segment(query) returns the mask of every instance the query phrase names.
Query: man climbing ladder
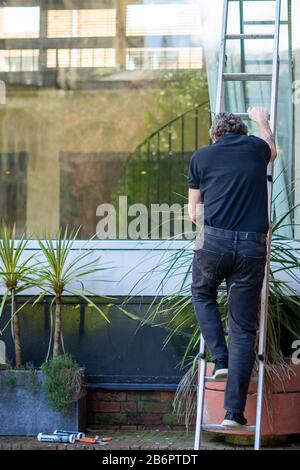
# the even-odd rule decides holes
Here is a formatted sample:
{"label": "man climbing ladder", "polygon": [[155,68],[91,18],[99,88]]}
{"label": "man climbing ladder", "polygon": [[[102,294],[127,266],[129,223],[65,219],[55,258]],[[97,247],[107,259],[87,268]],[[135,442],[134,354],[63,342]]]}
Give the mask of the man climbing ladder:
{"label": "man climbing ladder", "polygon": [[[204,225],[194,252],[192,284],[192,298],[201,331],[200,352],[200,368],[198,388],[195,449],[199,449],[202,429],[241,428],[255,431],[255,450],[260,448],[260,440],[267,310],[268,306],[268,281],[271,241],[271,211],[273,164],[276,154],[274,135],[276,122],[276,110],[278,90],[279,40],[281,1],[275,0],[276,16],[274,22],[274,31],[273,35],[227,34],[228,4],[231,0],[224,0],[224,5],[216,106],[216,115],[210,131],[213,144],[196,151],[192,157],[189,172],[189,211],[191,219],[198,221],[200,201],[204,207]],[[274,38],[272,74],[227,73],[226,68],[226,41],[233,39],[237,40]],[[224,108],[224,82],[229,80],[248,81],[271,81],[270,125],[268,111],[261,107],[250,108],[243,114],[222,112]],[[202,425],[206,376],[205,343],[209,349],[215,365],[213,376],[215,380],[227,378],[224,406],[226,413],[222,424]],[[248,388],[255,357],[255,343],[258,320],[260,329],[258,353],[259,363],[256,426],[248,426],[244,413]],[[217,289],[225,279],[228,298],[228,347],[225,339],[217,302]],[[259,129],[259,137],[249,135],[244,119],[255,121]],[[258,314],[261,296],[260,319]]]}
{"label": "man climbing ladder", "polygon": [[[200,325],[201,331],[215,363],[214,378],[223,378],[228,376],[225,398],[226,415],[222,425],[234,427],[245,425],[246,421],[243,415],[249,382],[254,362],[254,347],[259,306],[259,298],[263,281],[267,247],[266,243],[269,224],[268,219],[267,190],[267,165],[277,157],[273,136],[268,123],[268,112],[263,108],[254,108],[249,111],[249,116],[259,125],[261,138],[247,135],[247,127],[239,117],[229,113],[221,113],[217,115],[211,128],[211,137],[215,144],[199,150],[192,157],[189,174],[189,186],[190,216],[196,221],[196,209],[201,197],[204,204],[204,219],[203,246],[195,251],[193,263],[192,297],[196,315]],[[228,294],[228,316],[229,356],[217,303],[217,289],[225,278]]]}

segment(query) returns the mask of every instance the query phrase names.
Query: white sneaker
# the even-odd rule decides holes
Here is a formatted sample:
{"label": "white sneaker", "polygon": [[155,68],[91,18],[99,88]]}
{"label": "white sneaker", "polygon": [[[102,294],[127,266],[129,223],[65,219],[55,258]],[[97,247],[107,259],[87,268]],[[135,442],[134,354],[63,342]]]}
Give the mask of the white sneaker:
{"label": "white sneaker", "polygon": [[240,428],[244,427],[247,423],[247,421],[244,416],[243,413],[235,413],[227,411],[224,419],[221,425],[230,428]]}
{"label": "white sneaker", "polygon": [[223,359],[216,359],[214,362],[215,366],[212,375],[214,379],[219,379],[223,378],[223,379],[227,378],[228,374],[228,361]]}

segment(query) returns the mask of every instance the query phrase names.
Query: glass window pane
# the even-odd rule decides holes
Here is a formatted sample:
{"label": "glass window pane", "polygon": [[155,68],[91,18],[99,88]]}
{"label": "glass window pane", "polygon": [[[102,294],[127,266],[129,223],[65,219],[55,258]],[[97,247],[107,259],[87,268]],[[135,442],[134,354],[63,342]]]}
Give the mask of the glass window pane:
{"label": "glass window pane", "polygon": [[11,38],[35,38],[39,37],[39,33],[40,7],[23,6],[25,7],[20,6],[16,7],[0,7],[0,38],[6,39]]}
{"label": "glass window pane", "polygon": [[200,3],[192,2],[192,4],[184,2],[173,3],[171,2],[165,4],[153,5],[127,5],[127,36],[166,35],[184,35],[199,34],[200,16],[200,11],[201,7]]}
{"label": "glass window pane", "polygon": [[56,38],[67,37],[88,37],[115,36],[116,26],[116,9],[101,9],[77,10],[73,10],[52,10],[48,11],[48,37]]}
{"label": "glass window pane", "polygon": [[[46,227],[53,232],[61,226],[83,226],[79,237],[86,238],[95,234],[103,217],[100,215],[102,204],[113,204],[119,215],[119,197],[126,196],[129,204],[144,204],[148,214],[147,238],[162,238],[162,231],[151,231],[151,204],[183,203],[187,188],[187,172],[190,156],[197,146],[208,143],[210,116],[208,106],[208,94],[201,36],[201,1],[170,1],[160,2],[91,0],[80,2],[80,8],[77,1],[61,2],[50,0],[38,8],[25,5],[0,7],[0,33],[7,36],[0,53],[0,73],[9,90],[2,129],[4,137],[0,143],[1,155],[27,154],[26,194],[21,190],[24,212],[17,226],[25,225],[28,233],[40,232]],[[130,237],[117,228],[116,238]],[[15,133],[16,118],[22,132]],[[129,213],[126,221],[130,224],[132,218]],[[107,236],[97,231],[99,238]],[[20,211],[13,211],[17,218]],[[175,231],[172,224],[170,234]]]}

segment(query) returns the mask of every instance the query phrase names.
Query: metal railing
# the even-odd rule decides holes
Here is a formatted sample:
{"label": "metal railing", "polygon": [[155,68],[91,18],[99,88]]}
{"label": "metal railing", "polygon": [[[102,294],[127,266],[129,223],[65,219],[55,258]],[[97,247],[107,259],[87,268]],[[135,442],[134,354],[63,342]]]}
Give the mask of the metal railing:
{"label": "metal railing", "polygon": [[149,208],[151,204],[157,204],[166,203],[170,204],[177,203],[184,204],[187,191],[187,177],[190,158],[193,152],[201,145],[208,144],[207,124],[211,119],[209,109],[209,102],[207,101],[195,105],[162,126],[146,137],[143,142],[136,147],[126,162],[118,190],[118,195],[128,195],[128,204],[143,203]]}

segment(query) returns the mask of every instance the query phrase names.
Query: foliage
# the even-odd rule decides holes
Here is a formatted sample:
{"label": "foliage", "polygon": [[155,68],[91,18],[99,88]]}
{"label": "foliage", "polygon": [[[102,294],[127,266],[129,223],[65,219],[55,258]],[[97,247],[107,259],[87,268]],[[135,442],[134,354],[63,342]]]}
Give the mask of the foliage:
{"label": "foliage", "polygon": [[[89,297],[93,293],[84,289],[83,279],[95,272],[103,271],[104,267],[99,265],[100,258],[91,257],[92,251],[84,247],[76,251],[72,249],[77,238],[79,229],[69,231],[67,226],[64,231],[59,230],[54,241],[48,234],[42,239],[37,236],[38,243],[44,258],[37,273],[38,282],[42,292],[40,296],[35,300],[34,305],[39,302],[47,295],[52,295],[53,299],[51,303],[51,308],[55,303],[55,319],[53,349],[54,358],[60,354],[61,348],[64,349],[63,340],[62,311],[62,296],[66,293],[80,298],[96,309],[107,322],[109,321],[105,312]],[[50,338],[47,358],[49,355],[52,339]]]}
{"label": "foliage", "polygon": [[[160,265],[153,268],[154,272],[159,270],[162,275],[161,286],[169,279],[177,276],[181,279],[176,293],[153,301],[145,320],[139,319],[141,327],[145,324],[163,328],[168,331],[163,346],[164,348],[175,335],[183,335],[187,340],[187,345],[181,360],[180,367],[186,370],[175,395],[174,406],[178,416],[184,416],[187,424],[191,415],[195,412],[195,387],[190,386],[197,383],[198,348],[200,336],[200,329],[194,313],[191,297],[189,280],[192,268],[191,245],[170,254]],[[285,226],[290,214],[297,208],[295,207],[273,223],[273,230],[269,287],[269,307],[266,354],[266,367],[267,393],[269,393],[275,380],[283,381],[290,376],[291,371],[281,348],[282,331],[288,332],[294,339],[300,339],[300,298],[299,294],[292,285],[293,280],[299,286],[299,280],[294,272],[300,267],[299,256],[293,245],[286,237],[279,235],[281,227]],[[225,289],[221,289],[218,299],[222,321],[225,329],[227,317],[227,297]],[[140,281],[141,285],[146,282],[147,276],[151,276],[151,272],[145,275]],[[186,276],[182,279],[181,274],[184,267]],[[285,281],[279,277],[283,272],[285,276]]]}
{"label": "foliage", "polygon": [[42,371],[45,375],[46,379],[45,386],[45,390],[48,401],[57,411],[64,412],[68,411],[72,402],[77,400],[84,395],[84,370],[74,361],[70,355],[66,354],[53,358],[41,366]]}
{"label": "foliage", "polygon": [[[201,145],[209,144],[208,130],[210,123],[210,113],[208,107],[209,100],[205,73],[200,70],[181,70],[179,71],[168,71],[163,73],[158,83],[158,90],[152,107],[145,111],[144,121],[147,134],[144,140],[132,151],[124,165],[123,171],[118,183],[117,191],[112,195],[112,201],[118,208],[118,197],[126,194],[128,206],[138,203],[143,204],[150,210],[150,204],[158,203],[181,204],[182,200],[181,194],[186,192],[188,167],[191,153]],[[151,219],[149,210],[148,215],[148,229],[147,234],[151,239]]]}
{"label": "foliage", "polygon": [[[150,133],[160,127],[162,123],[167,122],[173,118],[183,113],[189,108],[193,107],[196,103],[200,103],[209,100],[206,76],[205,72],[201,70],[177,70],[165,72],[159,82],[159,91],[156,97],[154,105],[151,109],[147,110],[145,114],[145,124],[146,132]],[[204,122],[207,123],[207,115]]]}
{"label": "foliage", "polygon": [[0,388],[4,385],[6,385],[10,391],[11,391],[17,387],[21,387],[33,393],[37,393],[40,389],[41,385],[37,375],[33,362],[29,362],[19,368],[17,374],[16,372],[10,363],[5,364],[1,364],[0,371]]}
{"label": "foliage", "polygon": [[7,387],[12,391],[17,385],[17,381],[15,375],[11,374],[9,374],[6,379]]}
{"label": "foliage", "polygon": [[0,236],[0,277],[5,286],[6,290],[2,298],[0,309],[0,319],[3,312],[4,307],[10,300],[11,304],[11,315],[10,320],[15,351],[16,367],[21,367],[22,361],[21,343],[19,313],[28,302],[23,303],[17,310],[16,301],[16,295],[26,290],[34,284],[34,271],[36,264],[34,261],[34,255],[24,258],[24,254],[28,241],[23,233],[18,241],[15,237],[16,233],[16,228],[14,224],[11,228],[3,222],[1,227]]}

